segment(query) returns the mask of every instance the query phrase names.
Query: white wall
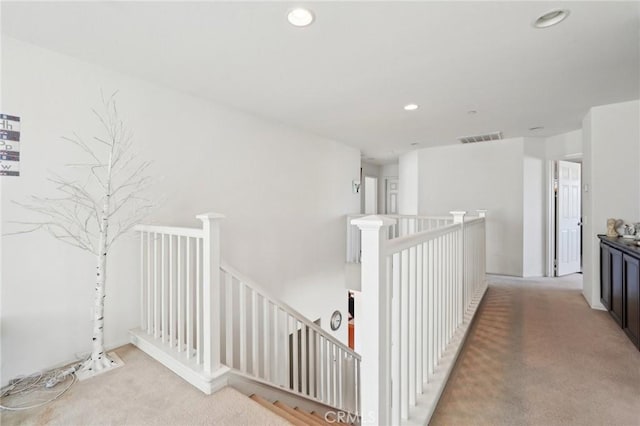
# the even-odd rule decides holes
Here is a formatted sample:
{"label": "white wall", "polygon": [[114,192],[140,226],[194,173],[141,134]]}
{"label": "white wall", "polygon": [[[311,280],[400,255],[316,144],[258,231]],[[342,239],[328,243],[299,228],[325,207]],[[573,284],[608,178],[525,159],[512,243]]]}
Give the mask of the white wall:
{"label": "white wall", "polygon": [[[523,138],[514,138],[505,140],[463,145],[458,145],[429,148],[416,151],[419,155],[419,186],[418,193],[420,214],[437,215],[447,215],[450,210],[465,210],[474,215],[476,209],[488,209],[487,222],[487,272],[499,274],[522,276],[523,269]],[[403,164],[401,156],[400,173],[403,177]]]}
{"label": "white wall", "polygon": [[398,210],[399,214],[408,215],[417,215],[419,210],[419,205],[421,185],[421,178],[419,174],[421,165],[419,159],[419,151],[415,150],[404,154],[399,157],[399,165],[398,174],[399,180],[398,203]]}
{"label": "white wall", "polygon": [[578,129],[573,131],[549,137],[545,140],[545,154],[547,159],[554,160],[558,160],[577,159],[582,158],[582,151],[583,147],[582,138],[582,129]]}
{"label": "white wall", "polygon": [[[159,181],[150,196],[164,200],[147,222],[181,226],[200,226],[194,215],[212,210],[228,215],[222,227],[223,256],[231,264],[313,320],[320,317],[325,327],[333,310],[340,309],[347,319],[347,296],[344,273],[345,232],[343,215],[358,211],[360,197],[352,192],[351,181],[359,179],[360,153],[355,149],[177,92],[160,87],[4,37],[2,41],[2,112],[22,117],[22,177],[0,179],[3,233],[16,229],[9,221],[33,219],[34,215],[13,204],[12,200],[25,201],[29,195],[54,195],[46,181],[47,170],[65,172],[64,164],[79,160],[78,152],[59,138],[74,132],[89,138],[96,134],[97,126],[89,108],[98,107],[100,88],[107,94],[119,89],[118,109],[135,134],[135,143],[142,157],[155,161],[151,172]],[[74,359],[74,354],[90,349],[93,266],[92,256],[56,241],[41,231],[36,233],[2,238],[2,356],[1,367],[3,384],[12,377]],[[138,242],[133,236],[117,243],[109,259],[106,307],[106,346],[120,345],[128,340],[127,330],[138,325]],[[335,335],[346,342],[346,321]]]}
{"label": "white wall", "polygon": [[606,233],[606,218],[618,218],[631,222],[640,221],[640,169],[638,161],[640,157],[640,101],[636,101],[593,107],[583,121],[583,219],[585,240],[583,244],[584,268],[584,285],[583,292],[586,299],[592,307],[601,308],[599,282],[599,243],[596,235]]}
{"label": "white wall", "polygon": [[527,277],[536,277],[543,276],[545,272],[546,214],[547,205],[546,200],[546,169],[545,150],[546,146],[545,139],[535,138],[524,138],[523,171],[523,186],[522,190],[523,206],[523,257],[522,276]]}

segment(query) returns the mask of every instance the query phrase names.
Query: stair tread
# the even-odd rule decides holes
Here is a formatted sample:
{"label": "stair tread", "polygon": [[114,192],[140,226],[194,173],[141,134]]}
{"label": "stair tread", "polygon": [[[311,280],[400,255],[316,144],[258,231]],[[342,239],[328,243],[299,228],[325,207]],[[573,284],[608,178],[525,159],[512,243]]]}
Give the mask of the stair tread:
{"label": "stair tread", "polygon": [[326,421],[324,417],[320,414],[315,411],[312,411],[311,414],[312,415],[320,419],[326,423],[333,425],[344,426],[352,426],[351,424],[335,421],[330,422]]}
{"label": "stair tread", "polygon": [[276,401],[272,404],[285,411],[291,415],[296,417],[301,421],[308,425],[315,426],[323,426],[323,424],[319,422],[314,419],[307,417],[303,412],[299,410],[295,410],[286,404],[279,401]]}
{"label": "stair tread", "polygon": [[317,418],[317,417],[312,415],[308,412],[303,410],[298,407],[295,407],[294,410],[301,413],[302,414],[312,422],[317,425],[324,426],[329,425],[329,423],[322,419]]}
{"label": "stair tread", "polygon": [[297,417],[290,414],[287,411],[280,408],[261,397],[259,395],[253,394],[249,398],[258,403],[291,423],[296,426],[308,426],[308,424],[302,421]]}

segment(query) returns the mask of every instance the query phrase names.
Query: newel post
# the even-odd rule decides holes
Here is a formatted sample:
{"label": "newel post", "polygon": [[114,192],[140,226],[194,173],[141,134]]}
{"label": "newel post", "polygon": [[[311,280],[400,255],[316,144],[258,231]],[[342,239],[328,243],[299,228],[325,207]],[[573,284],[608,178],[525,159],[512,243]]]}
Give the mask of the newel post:
{"label": "newel post", "polygon": [[478,209],[477,212],[479,217],[485,218],[485,221],[482,227],[482,239],[483,245],[481,255],[481,276],[484,282],[485,279],[486,271],[486,215],[489,210],[483,209]]}
{"label": "newel post", "polygon": [[221,291],[220,276],[221,257],[220,248],[220,223],[225,216],[218,213],[206,213],[195,216],[203,222],[203,251],[202,256],[203,278],[203,360],[205,373],[210,374],[216,371],[220,365],[220,349],[221,345],[220,324],[221,303],[220,298]]}
{"label": "newel post", "polygon": [[452,214],[454,224],[461,224],[461,226],[458,240],[457,261],[457,278],[456,293],[459,298],[458,304],[459,308],[457,314],[457,325],[464,323],[464,316],[466,309],[467,292],[465,281],[465,272],[464,268],[465,260],[464,222],[464,217],[467,212],[465,211],[451,211],[450,214]]}
{"label": "newel post", "polygon": [[361,366],[361,414],[363,423],[386,425],[391,423],[391,285],[387,280],[387,263],[385,247],[388,237],[388,228],[396,222],[386,217],[373,215],[351,220],[352,224],[357,226],[361,231],[361,310],[362,320],[358,322],[364,326],[358,330],[362,357]]}

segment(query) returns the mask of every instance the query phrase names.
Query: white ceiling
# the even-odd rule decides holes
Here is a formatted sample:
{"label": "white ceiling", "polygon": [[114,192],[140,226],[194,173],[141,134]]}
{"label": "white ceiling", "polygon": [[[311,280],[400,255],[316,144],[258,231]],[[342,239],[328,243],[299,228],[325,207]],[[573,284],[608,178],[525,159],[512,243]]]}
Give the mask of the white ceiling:
{"label": "white ceiling", "polygon": [[[2,33],[7,35],[209,99],[347,143],[362,150],[364,156],[383,163],[403,152],[419,147],[457,143],[456,137],[502,130],[505,137],[552,135],[579,128],[588,107],[639,98],[640,88],[640,2],[412,2],[197,2],[12,3],[2,2]],[[558,26],[542,30],[531,27],[537,16],[558,6],[570,9],[570,17]],[[295,28],[286,22],[286,12],[295,4],[310,7],[317,17],[309,28]],[[417,111],[407,113],[402,107],[409,102],[421,105]],[[544,130],[530,131],[533,126],[544,126]]]}

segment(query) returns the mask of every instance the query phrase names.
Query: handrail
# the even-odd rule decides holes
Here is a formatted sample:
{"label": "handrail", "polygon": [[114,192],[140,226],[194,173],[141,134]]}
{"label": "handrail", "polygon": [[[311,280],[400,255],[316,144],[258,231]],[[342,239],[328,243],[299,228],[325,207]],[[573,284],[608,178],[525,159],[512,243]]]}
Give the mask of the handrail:
{"label": "handrail", "polygon": [[223,260],[221,262],[221,269],[229,273],[248,287],[249,287],[261,296],[280,308],[299,321],[311,329],[317,332],[337,346],[357,359],[361,361],[361,356],[323,329],[300,313],[289,305],[270,296],[267,291],[252,280],[236,270]]}
{"label": "handrail", "polygon": [[450,233],[450,232],[461,228],[461,224],[456,223],[446,226],[409,235],[388,240],[385,252],[388,255],[401,251],[414,246],[419,243],[431,240],[443,235]]}
{"label": "handrail", "polygon": [[147,232],[159,233],[171,235],[182,236],[196,238],[203,238],[204,236],[203,230],[199,228],[175,227],[152,225],[134,225],[134,231]]}
{"label": "handrail", "polygon": [[465,217],[464,221],[465,225],[471,224],[469,225],[471,225],[475,223],[480,223],[484,221],[486,219],[483,217],[480,216],[476,217]]}

